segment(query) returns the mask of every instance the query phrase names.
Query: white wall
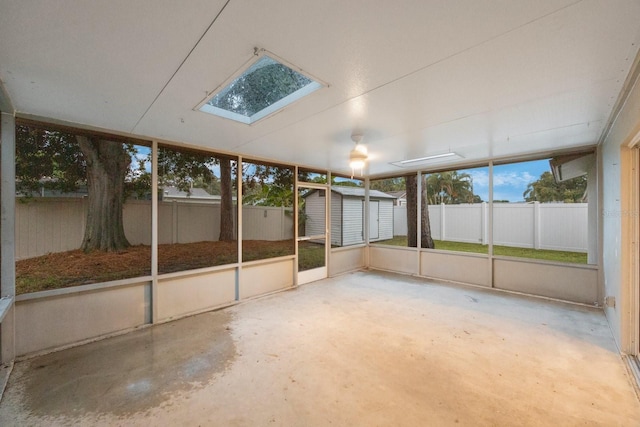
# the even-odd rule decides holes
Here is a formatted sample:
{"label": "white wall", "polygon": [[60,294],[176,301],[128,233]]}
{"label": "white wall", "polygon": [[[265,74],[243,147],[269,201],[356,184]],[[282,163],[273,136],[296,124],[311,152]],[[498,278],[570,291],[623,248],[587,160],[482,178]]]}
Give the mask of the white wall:
{"label": "white wall", "polygon": [[630,332],[634,321],[631,317],[637,301],[632,301],[631,251],[630,242],[632,226],[630,221],[637,220],[639,214],[631,204],[632,197],[631,174],[633,152],[628,147],[631,138],[640,132],[640,85],[637,80],[623,108],[618,115],[610,132],[598,150],[601,158],[602,244],[602,264],[601,277],[604,295],[614,297],[616,301],[615,307],[605,307],[605,312],[615,339],[623,352],[635,353],[635,345]]}

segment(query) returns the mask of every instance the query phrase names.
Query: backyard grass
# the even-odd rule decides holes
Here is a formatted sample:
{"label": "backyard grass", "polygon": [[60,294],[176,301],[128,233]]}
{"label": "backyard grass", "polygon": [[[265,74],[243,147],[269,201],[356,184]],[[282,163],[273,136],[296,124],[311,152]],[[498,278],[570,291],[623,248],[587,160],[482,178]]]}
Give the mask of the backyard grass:
{"label": "backyard grass", "polygon": [[[151,275],[151,251],[149,246],[140,245],[130,247],[123,251],[106,253],[97,251],[86,253],[80,250],[55,253],[23,260],[16,261],[16,293],[21,294]],[[237,242],[204,241],[184,244],[164,244],[158,246],[158,269],[161,274],[235,263],[237,262]],[[289,255],[294,255],[294,240],[275,241],[245,240],[243,244],[243,262]],[[299,267],[301,271],[325,265],[324,246],[308,242],[299,242]]]}
{"label": "backyard grass", "polygon": [[325,249],[324,244],[318,244],[306,241],[299,242],[298,265],[298,271],[303,271],[324,266],[325,264]]}
{"label": "backyard grass", "polygon": [[[119,252],[102,252],[96,251],[88,253],[78,250],[57,253],[16,261],[16,294],[20,294],[150,275],[151,271],[151,252],[149,246],[138,245]],[[207,241],[184,244],[166,244],[158,246],[158,269],[160,273],[168,273],[227,264],[237,263],[237,242],[228,242]],[[294,240],[283,241],[243,241],[243,260],[248,261],[294,254]]]}
{"label": "backyard grass", "polygon": [[[587,254],[578,252],[561,251],[503,246],[494,245],[493,248],[494,255],[537,259],[561,262],[587,264]],[[477,243],[473,243],[457,242],[434,240],[434,244],[436,249],[464,252],[488,254],[488,246]],[[374,243],[407,247],[407,236],[396,236],[392,239],[376,242]]]}

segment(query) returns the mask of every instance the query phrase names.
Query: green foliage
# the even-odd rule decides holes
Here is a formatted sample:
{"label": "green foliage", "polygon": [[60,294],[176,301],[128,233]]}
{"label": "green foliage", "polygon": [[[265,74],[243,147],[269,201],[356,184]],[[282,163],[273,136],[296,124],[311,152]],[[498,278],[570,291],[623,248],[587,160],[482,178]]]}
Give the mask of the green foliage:
{"label": "green foliage", "polygon": [[432,205],[439,204],[482,203],[481,198],[473,193],[473,181],[471,176],[467,173],[460,173],[456,171],[429,174],[426,180],[428,203]]}
{"label": "green foliage", "polygon": [[219,162],[217,158],[211,155],[196,151],[184,150],[179,150],[163,147],[159,147],[158,152],[158,165],[159,185],[162,187],[173,186],[190,194],[191,188],[204,188],[211,194],[217,194],[210,191],[217,187],[219,195],[219,183],[215,184],[218,180],[213,171],[214,166]]}
{"label": "green foliage", "polygon": [[294,170],[287,167],[265,165],[250,163],[243,163],[243,204],[248,205],[282,207],[292,207],[294,203]]}
{"label": "green foliage", "polygon": [[[70,133],[41,127],[18,124],[16,128],[16,193],[29,198],[42,193],[63,195],[85,189],[87,184],[87,165],[75,135]],[[146,199],[150,197],[151,175],[146,169],[146,159],[138,159],[136,163],[129,169],[125,178],[123,200],[133,195],[140,199]],[[108,141],[109,144],[120,144],[129,157],[133,157],[137,151],[136,146],[130,143],[124,143]]]}
{"label": "green foliage", "polygon": [[528,184],[527,188],[523,194],[525,201],[530,202],[534,201],[543,202],[554,202],[575,203],[582,202],[585,198],[587,183],[587,176],[582,176],[566,181],[556,183],[552,174],[550,171],[546,171],[541,174],[540,179]]}
{"label": "green foliage", "polygon": [[349,187],[362,188],[363,186],[363,182],[358,180],[346,180],[336,181],[336,177],[332,177],[332,185],[335,186]]}
{"label": "green foliage", "polygon": [[386,193],[396,191],[405,191],[406,189],[405,177],[394,177],[396,178],[391,178],[372,181],[370,183],[370,189],[375,190],[381,191]]}
{"label": "green foliage", "polygon": [[56,191],[63,193],[76,192],[81,185],[86,185],[86,163],[74,136],[68,133],[43,129],[18,124],[16,128],[16,190],[20,195],[31,196],[45,190]]}

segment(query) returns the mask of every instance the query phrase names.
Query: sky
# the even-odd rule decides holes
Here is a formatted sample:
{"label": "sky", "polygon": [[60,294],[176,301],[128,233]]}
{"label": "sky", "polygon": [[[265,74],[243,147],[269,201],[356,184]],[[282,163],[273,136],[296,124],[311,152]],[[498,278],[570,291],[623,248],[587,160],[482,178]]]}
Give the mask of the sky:
{"label": "sky", "polygon": [[[543,172],[550,171],[548,160],[539,160],[535,161],[525,162],[511,164],[494,166],[494,185],[493,196],[494,200],[507,200],[510,202],[524,202],[523,194],[529,183],[537,180]],[[485,201],[489,201],[489,184],[488,167],[474,169],[460,170],[460,173],[467,173],[471,175],[473,179],[473,191]]]}
{"label": "sky", "polygon": [[[543,172],[550,171],[548,159],[494,166],[494,200],[507,200],[510,202],[524,202],[523,194],[526,189],[528,184],[538,179]],[[473,179],[473,189],[474,193],[480,196],[483,201],[489,201],[489,184],[488,167],[460,170],[459,173],[469,173]],[[137,169],[138,165],[137,159],[146,160],[151,148],[136,145],[137,153],[132,156],[132,168]],[[219,166],[214,166],[214,173],[219,177]],[[145,167],[150,173],[150,162],[146,162]],[[349,179],[338,178],[337,181],[341,181]]]}

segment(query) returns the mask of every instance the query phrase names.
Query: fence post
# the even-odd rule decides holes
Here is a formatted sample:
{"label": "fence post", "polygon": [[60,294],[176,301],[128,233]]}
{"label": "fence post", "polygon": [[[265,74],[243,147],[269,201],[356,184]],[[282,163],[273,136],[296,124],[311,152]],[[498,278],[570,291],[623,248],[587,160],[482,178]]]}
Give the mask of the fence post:
{"label": "fence post", "polygon": [[487,223],[487,204],[486,202],[482,202],[480,207],[481,209],[481,242],[483,245],[487,245],[487,228],[488,230]]}
{"label": "fence post", "polygon": [[440,207],[440,240],[444,241],[446,240],[445,231],[445,204],[441,202]]}
{"label": "fence post", "polygon": [[540,239],[541,233],[540,226],[541,222],[540,215],[540,202],[536,201],[533,204],[534,213],[533,224],[533,237],[534,249],[540,249],[541,245]]}

